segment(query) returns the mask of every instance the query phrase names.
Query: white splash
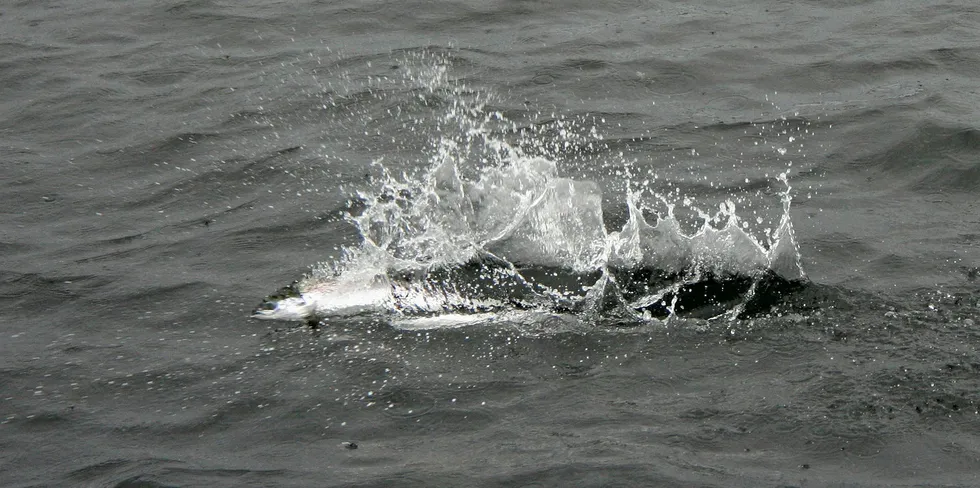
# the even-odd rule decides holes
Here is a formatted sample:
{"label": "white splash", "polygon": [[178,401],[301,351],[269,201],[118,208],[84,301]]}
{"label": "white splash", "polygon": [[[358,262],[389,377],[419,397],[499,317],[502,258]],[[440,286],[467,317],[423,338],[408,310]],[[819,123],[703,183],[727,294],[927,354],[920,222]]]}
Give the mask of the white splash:
{"label": "white splash", "polygon": [[[721,203],[714,216],[700,212],[704,222],[692,232],[685,232],[674,211],[681,202],[648,189],[629,190],[624,198],[629,218],[619,231],[608,232],[603,217],[603,196],[597,183],[561,177],[559,153],[552,149],[571,142],[601,145],[594,127],[578,132],[568,121],[556,137],[566,140],[535,139],[534,135],[518,135],[517,124],[485,108],[485,100],[448,79],[444,66],[422,68],[409,75],[432,91],[448,91],[448,107],[439,122],[427,169],[417,175],[392,176],[383,160],[376,161],[380,184],[356,194],[365,207],[360,213],[348,217],[363,239],[337,262],[321,263],[296,286],[296,296],[277,300],[256,313],[256,317],[292,320],[363,313],[431,316],[451,312],[481,313],[511,308],[517,303],[532,309],[556,305],[573,313],[631,314],[635,319],[644,317],[643,309],[674,294],[666,308],[673,314],[681,286],[706,276],[759,278],[771,272],[787,280],[805,280],[790,217],[790,187],[786,172],[777,177],[786,187],[781,196],[782,214],[778,227],[768,235],[756,236],[747,231],[732,200]],[[610,269],[650,269],[675,279],[626,302],[619,285]],[[488,259],[493,263],[462,279],[453,268]],[[653,224],[644,217],[645,213],[656,218]]]}

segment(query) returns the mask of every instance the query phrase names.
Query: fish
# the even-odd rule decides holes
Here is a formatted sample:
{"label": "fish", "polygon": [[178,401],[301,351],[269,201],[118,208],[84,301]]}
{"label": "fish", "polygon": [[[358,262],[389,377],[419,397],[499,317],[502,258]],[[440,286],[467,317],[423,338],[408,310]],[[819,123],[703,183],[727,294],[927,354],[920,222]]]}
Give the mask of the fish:
{"label": "fish", "polygon": [[693,269],[676,272],[647,267],[632,268],[608,266],[586,271],[550,266],[518,266],[486,251],[464,263],[389,269],[371,274],[358,273],[354,278],[341,274],[328,278],[298,280],[266,297],[253,312],[252,318],[299,322],[315,327],[326,319],[368,315],[430,316],[449,313],[477,314],[521,310],[530,310],[561,314],[584,314],[604,322],[624,324],[673,316],[710,319],[723,317],[746,318],[765,313],[779,303],[781,297],[798,291],[809,285],[805,279],[788,280],[769,270],[754,274],[719,273]]}

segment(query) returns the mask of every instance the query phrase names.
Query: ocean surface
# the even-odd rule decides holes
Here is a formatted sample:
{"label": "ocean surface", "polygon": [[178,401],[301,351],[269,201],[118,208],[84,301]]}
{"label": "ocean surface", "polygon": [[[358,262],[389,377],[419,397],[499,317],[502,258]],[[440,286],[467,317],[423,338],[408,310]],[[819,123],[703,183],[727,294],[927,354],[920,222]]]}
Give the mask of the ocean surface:
{"label": "ocean surface", "polygon": [[[126,2],[6,1],[0,15],[0,485],[13,487],[374,486],[980,486],[980,8],[975,1],[477,2],[137,0]],[[394,290],[378,310],[318,315],[311,323],[256,320],[251,313],[267,296],[296,280],[334,304],[354,294],[351,276],[371,276]],[[491,255],[509,277],[524,277],[556,306],[529,305],[482,283],[480,301],[455,294],[474,255]],[[669,269],[656,289],[631,290],[622,273]],[[695,294],[712,286],[743,286],[730,298]]]}

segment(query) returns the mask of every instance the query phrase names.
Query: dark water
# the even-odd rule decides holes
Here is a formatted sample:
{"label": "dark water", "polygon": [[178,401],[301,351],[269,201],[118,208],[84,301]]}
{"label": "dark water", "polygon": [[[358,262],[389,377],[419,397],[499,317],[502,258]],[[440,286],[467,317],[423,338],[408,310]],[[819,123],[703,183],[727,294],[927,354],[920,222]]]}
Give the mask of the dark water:
{"label": "dark water", "polygon": [[[105,3],[19,2],[0,7],[0,303],[0,481],[5,486],[974,486],[980,483],[980,143],[977,78],[980,73],[980,9],[972,2],[809,2],[677,3],[583,2],[407,3],[190,1]],[[790,314],[711,323],[678,321],[619,328],[569,324],[570,317],[545,315],[530,325],[407,330],[376,317],[336,321],[316,331],[247,319],[251,308],[265,295],[358,242],[358,230],[342,218],[355,191],[371,191],[379,158],[392,174],[427,166],[440,132],[438,113],[473,94],[493,95],[489,109],[503,113],[555,159],[562,176],[597,181],[614,221],[628,182],[658,176],[652,185],[712,202],[736,197],[762,227],[780,214],[778,173],[786,172],[793,189],[791,215],[810,287],[807,307]],[[604,144],[565,145],[562,122],[593,120]],[[403,81],[436,65],[465,90],[450,93]]]}

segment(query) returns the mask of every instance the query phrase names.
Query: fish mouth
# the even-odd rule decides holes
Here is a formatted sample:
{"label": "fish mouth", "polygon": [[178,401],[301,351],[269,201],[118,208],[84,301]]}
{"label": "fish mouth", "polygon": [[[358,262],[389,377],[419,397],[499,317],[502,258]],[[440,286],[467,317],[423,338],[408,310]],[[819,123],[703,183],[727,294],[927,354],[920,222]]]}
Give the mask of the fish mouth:
{"label": "fish mouth", "polygon": [[275,319],[274,315],[276,314],[276,308],[274,304],[270,305],[263,303],[253,310],[251,314],[252,318],[264,318]]}

